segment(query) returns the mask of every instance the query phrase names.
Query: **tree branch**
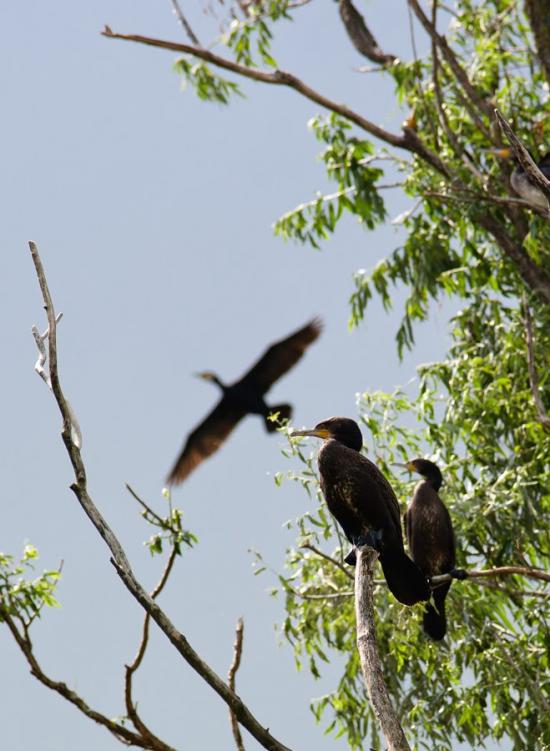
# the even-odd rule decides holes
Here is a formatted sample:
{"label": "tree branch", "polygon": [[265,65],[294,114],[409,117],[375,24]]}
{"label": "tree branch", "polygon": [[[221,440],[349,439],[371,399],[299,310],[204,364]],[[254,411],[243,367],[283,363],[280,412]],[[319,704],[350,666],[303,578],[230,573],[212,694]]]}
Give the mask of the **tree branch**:
{"label": "tree branch", "polygon": [[71,487],[83,509],[106,544],[113,556],[111,560],[124,584],[132,595],[157,624],[182,657],[222,699],[234,712],[238,720],[264,748],[270,751],[290,751],[287,747],[275,738],[270,733],[255,717],[244,703],[225,683],[199,655],[191,646],[183,634],[178,631],[164,612],[135,578],[126,555],[118,540],[88,494],[85,468],[78,448],[71,439],[70,430],[70,413],[59,381],[57,360],[55,311],[38,251],[34,243],[30,241],[29,245],[43,297],[50,330],[49,345],[50,374],[53,393],[63,419],[62,437],[73,468],[76,480]]}
{"label": "tree branch", "polygon": [[[141,719],[138,713],[132,697],[133,676],[140,666],[144,657],[148,645],[150,621],[150,614],[146,613],[143,624],[142,637],[136,656],[131,664],[126,666],[125,673],[125,703],[128,716],[140,734],[154,744],[153,747],[159,751],[176,751],[154,735]],[[171,573],[177,554],[177,548],[173,547],[160,580],[151,594],[151,599],[156,599],[164,587]],[[134,493],[127,484],[127,487],[137,500],[142,503]]]}
{"label": "tree branch", "polygon": [[[496,567],[484,570],[465,570],[466,578],[495,577],[510,575],[518,575],[526,577],[550,582],[550,574],[538,569],[528,567],[516,566],[506,566],[502,567]],[[444,574],[435,576],[430,579],[431,584],[439,584],[450,581],[456,578],[449,574]]]}
{"label": "tree branch", "polygon": [[340,562],[309,543],[306,543],[300,546],[302,549],[306,549],[311,551],[320,557],[330,562],[345,574],[349,579],[354,580],[355,578],[353,574]]}
{"label": "tree branch", "polygon": [[379,553],[367,546],[356,547],[357,561],[355,575],[357,644],[363,674],[370,701],[387,743],[388,751],[411,751],[407,741],[395,710],[392,704],[384,681],[376,644],[373,598],[373,569]]}
{"label": "tree branch", "polygon": [[516,135],[508,122],[496,108],[494,112],[497,120],[502,130],[510,143],[515,156],[521,166],[527,174],[528,179],[538,187],[543,193],[550,203],[550,183],[538,167],[528,151],[520,140]]}
{"label": "tree branch", "polygon": [[146,749],[152,748],[141,736],[128,729],[88,706],[80,696],[63,682],[54,680],[44,673],[33,652],[32,644],[28,635],[21,634],[8,610],[0,599],[0,613],[13,637],[26,659],[32,675],[44,685],[59,694],[70,703],[77,707],[83,714],[108,730],[120,741],[126,744]]}
{"label": "tree branch", "polygon": [[550,419],[547,414],[543,404],[540,392],[539,383],[535,360],[534,349],[533,329],[531,313],[528,302],[524,294],[523,302],[525,331],[527,350],[527,357],[529,380],[538,420],[545,428],[550,429]]}
{"label": "tree branch", "polygon": [[174,14],[184,29],[191,42],[198,47],[202,47],[198,39],[183,13],[179,4],[177,0],[171,0],[172,5]]}
{"label": "tree branch", "polygon": [[547,0],[525,0],[525,11],[528,18],[535,41],[538,56],[547,81],[550,85],[550,20],[549,9]]}
{"label": "tree branch", "polygon": [[269,72],[237,63],[207,50],[189,45],[138,35],[126,35],[113,32],[109,26],[105,26],[102,35],[108,38],[124,40],[192,55],[223,69],[249,79],[269,84],[286,86],[296,91],[306,98],[335,113],[349,120],[368,133],[393,146],[407,150],[420,156],[437,171],[446,176],[448,172],[444,164],[436,154],[430,151],[412,129],[404,127],[402,135],[396,135],[376,125],[345,105],[336,103],[310,87],[293,74],[280,70]]}
{"label": "tree branch", "polygon": [[[235,692],[235,678],[240,665],[242,654],[243,645],[244,625],[243,619],[239,618],[237,622],[235,636],[233,659],[228,672],[228,676],[227,680],[229,688]],[[233,711],[230,708],[229,712],[232,731],[236,746],[239,751],[245,751],[245,748],[240,731],[237,719]]]}
{"label": "tree branch", "polygon": [[367,26],[363,17],[358,11],[350,0],[339,0],[339,9],[340,15],[349,37],[356,50],[365,57],[373,62],[383,65],[390,65],[397,59],[396,55],[384,53],[379,46],[373,35]]}
{"label": "tree branch", "polygon": [[408,0],[409,5],[427,33],[440,50],[444,58],[448,64],[457,82],[461,87],[466,95],[464,103],[477,127],[482,131],[489,142],[494,140],[481,118],[479,113],[483,114],[490,120],[492,113],[491,106],[477,92],[471,83],[466,72],[457,59],[454,53],[448,44],[445,36],[439,34],[434,26],[422,10],[417,0]]}

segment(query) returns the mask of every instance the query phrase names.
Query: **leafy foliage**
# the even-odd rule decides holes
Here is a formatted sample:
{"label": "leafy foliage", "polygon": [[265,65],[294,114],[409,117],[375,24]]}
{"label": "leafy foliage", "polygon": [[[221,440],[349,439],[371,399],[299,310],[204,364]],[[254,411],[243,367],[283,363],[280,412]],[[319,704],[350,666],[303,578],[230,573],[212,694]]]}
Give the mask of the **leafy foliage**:
{"label": "leafy foliage", "polygon": [[228,104],[232,95],[243,96],[237,84],[213,73],[209,66],[200,61],[194,61],[189,57],[182,57],[174,64],[174,70],[183,77],[185,85],[190,85],[195,91],[198,97],[204,101],[210,101],[225,105]]}
{"label": "leafy foliage", "polygon": [[35,619],[40,616],[42,610],[45,606],[52,607],[59,606],[54,594],[60,575],[60,570],[46,570],[39,576],[33,579],[25,578],[25,574],[33,570],[35,562],[38,558],[38,551],[31,545],[25,545],[21,559],[16,564],[12,555],[0,553],[0,621],[2,621],[2,611],[17,618],[28,628]]}

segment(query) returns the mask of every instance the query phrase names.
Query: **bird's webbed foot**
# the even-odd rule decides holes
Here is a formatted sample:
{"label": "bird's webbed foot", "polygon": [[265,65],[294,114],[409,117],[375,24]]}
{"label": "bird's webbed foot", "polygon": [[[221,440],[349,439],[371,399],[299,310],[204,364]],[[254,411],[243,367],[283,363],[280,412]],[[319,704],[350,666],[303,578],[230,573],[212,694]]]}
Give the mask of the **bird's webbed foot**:
{"label": "bird's webbed foot", "polygon": [[468,578],[468,574],[466,570],[462,569],[456,569],[451,570],[449,573],[452,578],[460,580],[464,580]]}

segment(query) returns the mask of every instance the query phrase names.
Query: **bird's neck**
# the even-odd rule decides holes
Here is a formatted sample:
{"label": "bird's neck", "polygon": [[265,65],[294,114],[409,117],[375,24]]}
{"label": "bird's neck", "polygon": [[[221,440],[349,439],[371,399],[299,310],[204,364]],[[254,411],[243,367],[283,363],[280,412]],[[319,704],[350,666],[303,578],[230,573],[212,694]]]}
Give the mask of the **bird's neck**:
{"label": "bird's neck", "polygon": [[424,475],[424,481],[430,485],[436,492],[441,488],[442,484],[442,477],[439,471],[435,472],[435,471],[427,475]]}

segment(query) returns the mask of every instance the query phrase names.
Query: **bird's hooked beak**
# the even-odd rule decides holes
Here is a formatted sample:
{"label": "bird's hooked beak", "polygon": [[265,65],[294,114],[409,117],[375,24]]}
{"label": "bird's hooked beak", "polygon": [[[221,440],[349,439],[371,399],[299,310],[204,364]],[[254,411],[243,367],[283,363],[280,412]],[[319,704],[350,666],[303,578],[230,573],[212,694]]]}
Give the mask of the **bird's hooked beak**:
{"label": "bird's hooked beak", "polygon": [[311,428],[313,429],[294,430],[290,433],[290,437],[310,436],[325,439],[330,438],[331,434],[329,430],[325,428]]}

